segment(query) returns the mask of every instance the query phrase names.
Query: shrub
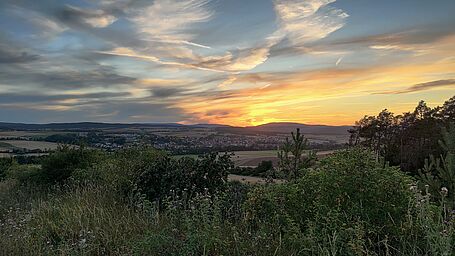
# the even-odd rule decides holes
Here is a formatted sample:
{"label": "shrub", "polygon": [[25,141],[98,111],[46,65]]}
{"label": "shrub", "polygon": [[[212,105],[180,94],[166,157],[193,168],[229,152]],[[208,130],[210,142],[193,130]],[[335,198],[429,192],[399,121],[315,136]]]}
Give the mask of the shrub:
{"label": "shrub", "polygon": [[229,169],[233,166],[231,161],[229,155],[208,154],[196,159],[186,157],[178,159],[171,157],[165,152],[149,148],[138,148],[123,150],[117,153],[112,157],[92,168],[93,176],[99,177],[115,189],[128,196],[137,195],[144,196],[148,200],[152,202],[157,202],[162,206],[163,200],[169,197],[182,197],[184,194],[187,199],[194,197],[197,194],[205,193],[214,194],[225,189]]}
{"label": "shrub", "polygon": [[6,176],[6,174],[9,169],[13,164],[13,159],[11,158],[1,158],[0,156],[0,181],[2,181]]}
{"label": "shrub", "polygon": [[60,146],[56,151],[52,153],[47,157],[44,158],[41,163],[41,170],[39,174],[40,178],[42,182],[51,184],[60,183],[67,180],[75,171],[80,170],[85,170],[89,168],[95,164],[103,159],[103,155],[100,151],[87,149],[83,147],[78,148],[66,146]]}
{"label": "shrub", "polygon": [[232,164],[228,155],[208,154],[199,159],[187,158],[181,158],[177,160],[168,156],[164,156],[159,158],[145,166],[140,174],[136,176],[134,181],[138,192],[146,195],[149,200],[157,200],[161,202],[166,196],[181,197],[185,195],[188,199],[193,197],[198,194],[207,193],[213,195],[220,191],[224,190],[227,180],[228,169],[232,168]]}
{"label": "shrub", "polygon": [[13,164],[9,169],[7,173],[7,177],[16,180],[21,184],[28,184],[28,185],[41,182],[41,170],[39,165],[25,165]]}
{"label": "shrub", "polygon": [[[254,228],[266,224],[288,236],[293,234],[299,235],[300,231],[316,233],[317,243],[324,243],[323,239],[336,234],[338,244],[342,247],[342,254],[356,254],[362,251],[357,249],[368,242],[370,247],[380,247],[383,240],[389,238],[389,243],[394,243],[393,239],[399,237],[401,224],[406,221],[406,217],[410,195],[409,187],[410,179],[394,167],[383,166],[377,163],[372,156],[371,152],[360,149],[352,149],[338,152],[322,161],[321,166],[313,171],[309,171],[300,179],[295,182],[265,187],[259,187],[250,194],[247,204],[248,219]],[[348,227],[355,228],[348,231]],[[352,243],[356,245],[351,248]]]}

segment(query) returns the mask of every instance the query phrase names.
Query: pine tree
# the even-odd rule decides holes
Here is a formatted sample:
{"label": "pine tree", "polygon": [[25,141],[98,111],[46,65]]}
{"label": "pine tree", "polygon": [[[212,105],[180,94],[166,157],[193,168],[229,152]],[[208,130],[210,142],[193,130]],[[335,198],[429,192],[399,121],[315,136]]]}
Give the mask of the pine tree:
{"label": "pine tree", "polygon": [[288,179],[294,179],[299,176],[299,172],[310,164],[314,160],[316,156],[314,152],[308,149],[308,154],[304,155],[305,151],[308,147],[308,139],[304,137],[304,135],[300,133],[300,129],[298,127],[296,131],[291,133],[292,137],[292,142],[287,138],[281,149],[278,153],[279,163],[279,169],[284,172]]}

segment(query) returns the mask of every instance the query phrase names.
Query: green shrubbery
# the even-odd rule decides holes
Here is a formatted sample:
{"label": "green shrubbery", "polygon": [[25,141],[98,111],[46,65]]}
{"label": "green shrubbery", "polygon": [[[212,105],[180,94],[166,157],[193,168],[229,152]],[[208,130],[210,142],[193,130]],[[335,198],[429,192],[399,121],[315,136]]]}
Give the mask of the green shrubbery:
{"label": "green shrubbery", "polygon": [[96,163],[102,160],[103,155],[100,151],[94,150],[90,150],[83,147],[77,148],[73,148],[66,146],[62,146],[56,150],[56,152],[52,153],[41,162],[41,170],[38,175],[40,180],[45,183],[53,184],[63,182],[72,176],[72,173],[88,169]]}
{"label": "green shrubbery", "polygon": [[0,158],[0,181],[2,181],[6,176],[9,169],[13,164],[14,162],[12,158]]}
{"label": "green shrubbery", "polygon": [[[358,149],[353,149],[339,152],[324,160],[318,168],[309,171],[301,178],[294,182],[265,187],[258,187],[250,196],[248,202],[248,218],[258,227],[264,224],[272,225],[272,229],[281,229],[286,236],[297,237],[302,240],[302,247],[309,237],[300,237],[303,233],[314,232],[331,236],[336,236],[336,240],[332,241],[343,254],[348,254],[374,248],[381,249],[381,241],[388,238],[391,244],[396,243],[395,238],[399,237],[402,225],[405,221],[411,194],[409,190],[411,180],[396,168],[392,167],[383,167],[375,161],[371,152]],[[329,243],[328,236],[315,236],[313,243],[319,245]]]}
{"label": "green shrubbery", "polygon": [[428,191],[421,192],[413,179],[396,168],[377,161],[371,151],[355,148],[337,152],[295,175],[299,177],[281,184],[247,185],[236,182],[227,182],[227,175],[232,166],[229,155],[210,154],[198,159],[184,158],[176,159],[163,152],[148,148],[122,150],[112,154],[81,148],[62,148],[42,161],[42,165],[22,165],[12,162],[8,166],[5,180],[0,183],[0,255],[176,255],[451,255],[454,248],[454,216],[445,190],[441,190],[441,202],[432,201]]}

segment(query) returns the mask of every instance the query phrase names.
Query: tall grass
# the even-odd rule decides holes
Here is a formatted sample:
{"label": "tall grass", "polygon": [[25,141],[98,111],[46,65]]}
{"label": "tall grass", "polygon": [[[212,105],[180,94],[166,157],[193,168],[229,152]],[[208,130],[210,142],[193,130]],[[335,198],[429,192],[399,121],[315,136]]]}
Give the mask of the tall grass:
{"label": "tall grass", "polygon": [[30,210],[19,211],[6,217],[2,221],[1,233],[4,238],[0,240],[0,255],[72,255],[76,254],[89,255],[123,255],[132,253],[131,242],[144,235],[151,225],[150,219],[142,211],[132,208],[124,200],[102,186],[94,185],[88,185],[83,187],[76,186],[59,188],[52,191],[53,196],[48,199],[40,198],[32,201]]}

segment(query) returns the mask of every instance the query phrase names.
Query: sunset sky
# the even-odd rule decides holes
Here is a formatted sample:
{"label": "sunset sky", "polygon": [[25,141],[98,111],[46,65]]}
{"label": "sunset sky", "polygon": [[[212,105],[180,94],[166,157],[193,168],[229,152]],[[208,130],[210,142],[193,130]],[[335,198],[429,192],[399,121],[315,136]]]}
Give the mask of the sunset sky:
{"label": "sunset sky", "polygon": [[431,106],[440,105],[455,94],[455,0],[449,0],[208,0],[117,0],[0,0],[0,121],[34,123],[86,121],[155,123],[162,122],[197,123],[213,123],[243,126],[282,121],[315,124],[350,125],[366,114],[375,114],[385,108],[397,113],[412,110],[419,100],[425,100]]}

